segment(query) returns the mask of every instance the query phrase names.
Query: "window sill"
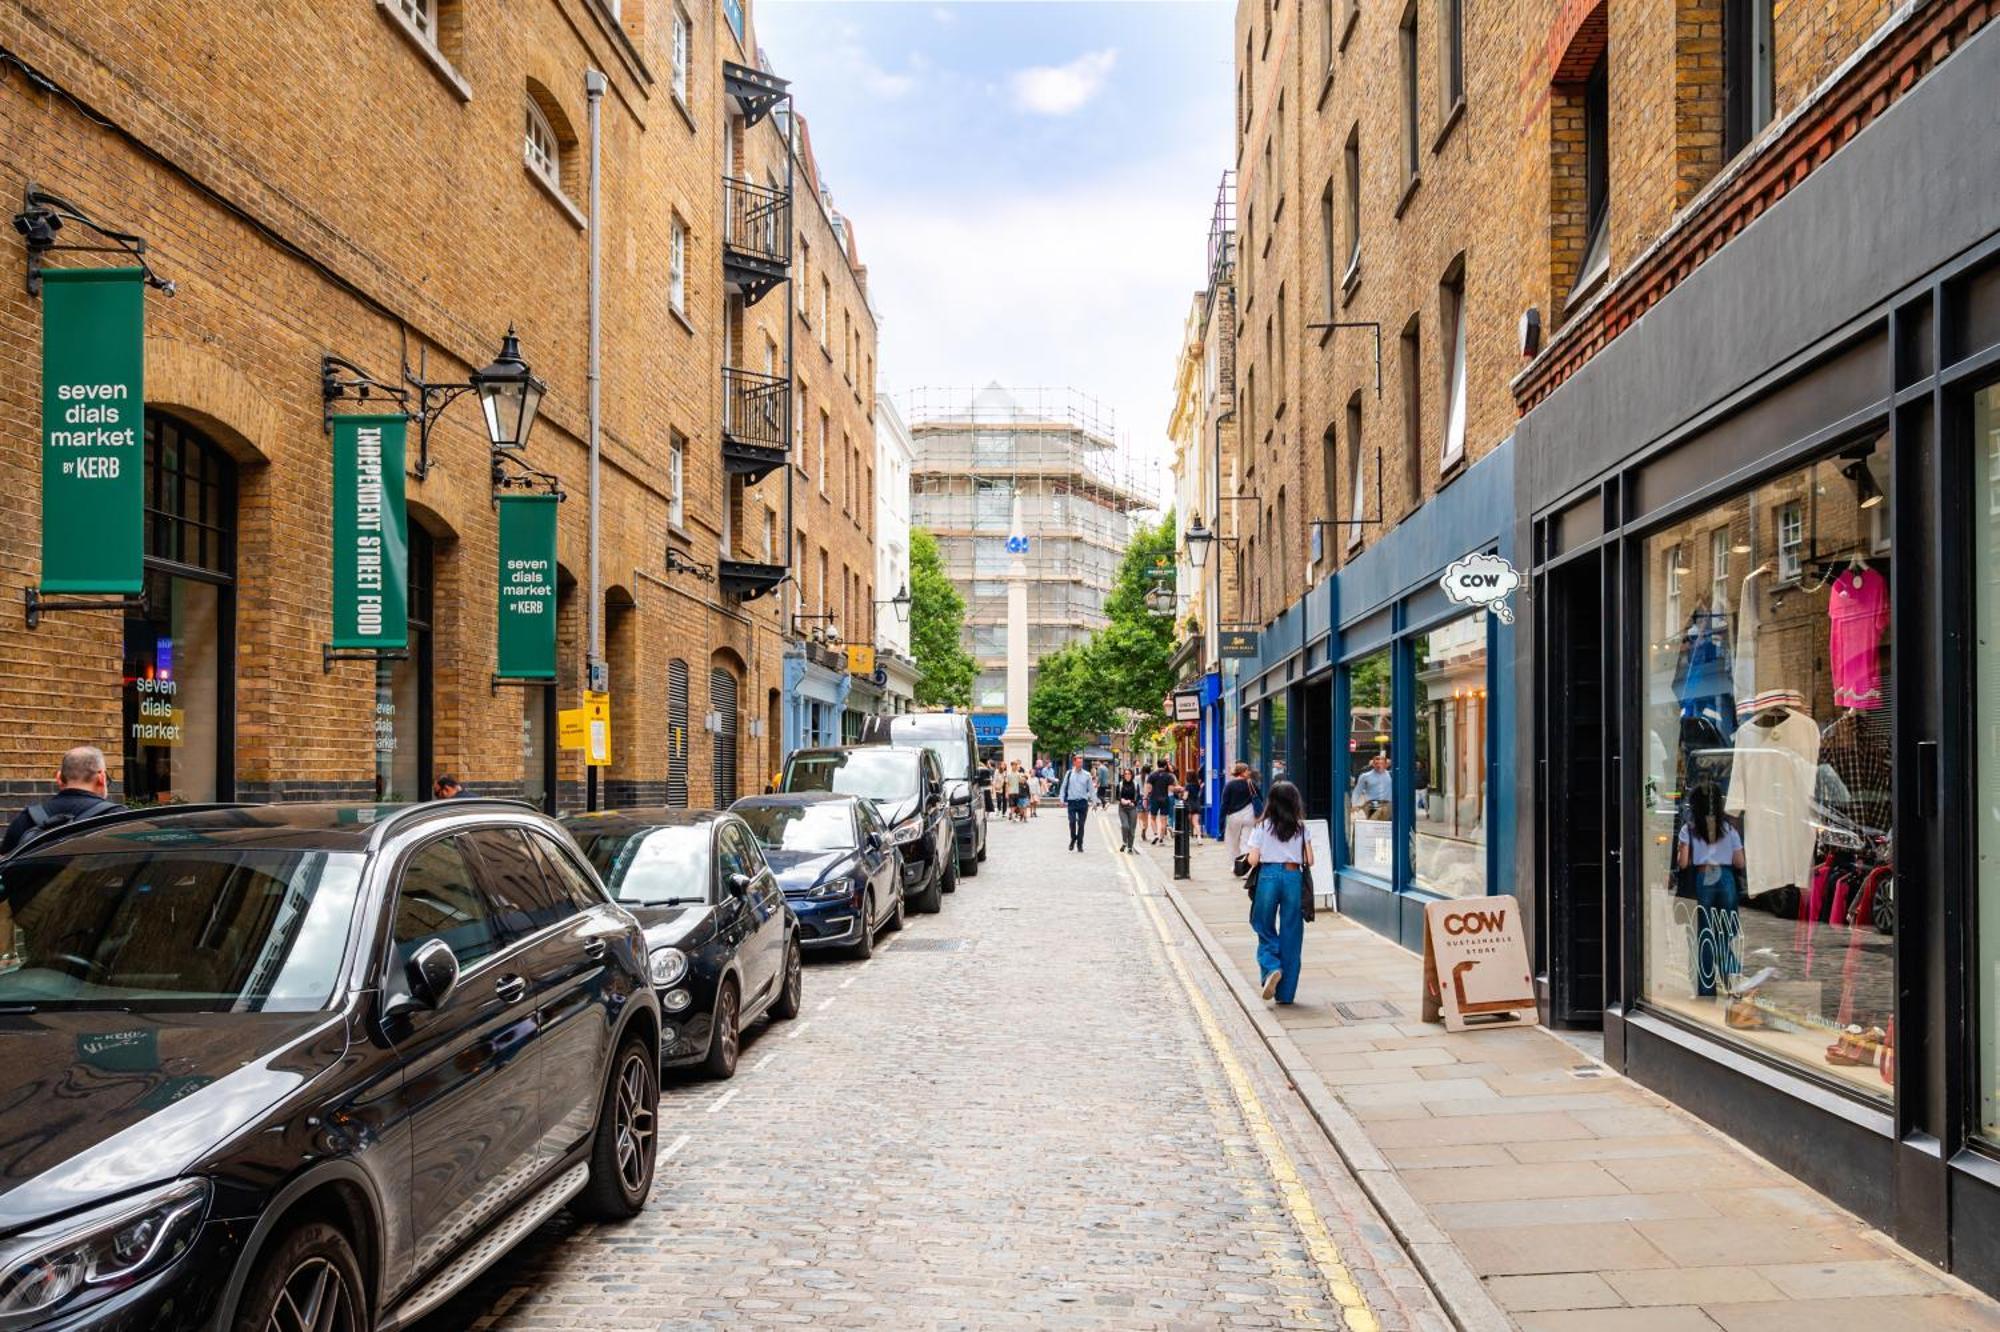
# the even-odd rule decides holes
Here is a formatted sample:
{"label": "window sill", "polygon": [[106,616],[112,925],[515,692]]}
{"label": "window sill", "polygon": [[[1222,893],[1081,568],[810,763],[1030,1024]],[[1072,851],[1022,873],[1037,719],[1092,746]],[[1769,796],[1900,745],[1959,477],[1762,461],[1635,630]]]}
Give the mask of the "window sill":
{"label": "window sill", "polygon": [[1338,52],[1344,53],[1354,31],[1358,24],[1359,14],[1359,3],[1350,4],[1344,17],[1336,48]]}
{"label": "window sill", "polygon": [[1441,490],[1466,471],[1466,455],[1462,447],[1460,452],[1449,460],[1441,463],[1437,491]]}
{"label": "window sill", "polygon": [[1418,191],[1422,183],[1421,172],[1410,175],[1393,213],[1395,219],[1400,220]]}
{"label": "window sill", "polygon": [[377,0],[378,9],[417,51],[438,78],[464,103],[472,99],[472,90],[469,84],[445,55],[430,42],[401,11],[394,0]]}
{"label": "window sill", "polygon": [[668,530],[669,539],[675,543],[683,550],[691,550],[694,542],[693,534],[681,524],[675,523],[670,520]]}
{"label": "window sill", "polygon": [[682,307],[676,306],[670,301],[670,314],[675,321],[679,323],[688,334],[694,334],[696,329]]}
{"label": "window sill", "polygon": [[1462,94],[1446,114],[1434,138],[1431,148],[1432,155],[1439,153],[1466,112],[1466,101]]}
{"label": "window sill", "polygon": [[690,132],[698,132],[697,122],[684,96],[678,91],[670,90],[670,100],[685,122]]}
{"label": "window sill", "polygon": [[564,214],[579,231],[587,228],[587,218],[567,196],[523,160],[522,167],[524,173]]}

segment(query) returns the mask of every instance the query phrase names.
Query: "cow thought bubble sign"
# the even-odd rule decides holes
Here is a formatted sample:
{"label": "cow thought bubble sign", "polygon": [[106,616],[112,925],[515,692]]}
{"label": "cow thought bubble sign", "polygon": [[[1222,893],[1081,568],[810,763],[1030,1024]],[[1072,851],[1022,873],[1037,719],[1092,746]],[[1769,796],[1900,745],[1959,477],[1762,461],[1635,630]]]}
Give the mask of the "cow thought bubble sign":
{"label": "cow thought bubble sign", "polygon": [[1476,554],[1461,558],[1450,565],[1440,581],[1441,588],[1453,602],[1464,605],[1483,606],[1503,623],[1512,624],[1514,616],[1506,600],[1521,584],[1521,575],[1507,560],[1495,554]]}

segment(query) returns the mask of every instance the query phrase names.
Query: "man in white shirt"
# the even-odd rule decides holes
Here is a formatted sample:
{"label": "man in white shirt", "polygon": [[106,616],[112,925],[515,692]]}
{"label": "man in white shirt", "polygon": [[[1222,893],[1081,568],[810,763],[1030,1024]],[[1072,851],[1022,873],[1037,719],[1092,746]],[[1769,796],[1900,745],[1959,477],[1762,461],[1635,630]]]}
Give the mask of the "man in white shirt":
{"label": "man in white shirt", "polygon": [[1081,755],[1072,758],[1072,766],[1064,775],[1060,785],[1059,796],[1066,806],[1069,825],[1069,849],[1081,853],[1090,801],[1095,797],[1096,785],[1090,773],[1086,771]]}

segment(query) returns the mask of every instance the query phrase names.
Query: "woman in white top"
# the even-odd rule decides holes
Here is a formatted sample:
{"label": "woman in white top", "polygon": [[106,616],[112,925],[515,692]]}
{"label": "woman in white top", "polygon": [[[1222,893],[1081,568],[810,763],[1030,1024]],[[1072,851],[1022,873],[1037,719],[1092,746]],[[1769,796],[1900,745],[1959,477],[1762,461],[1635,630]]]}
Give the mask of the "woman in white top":
{"label": "woman in white top", "polygon": [[1267,796],[1265,813],[1251,833],[1245,851],[1257,875],[1250,916],[1257,938],[1263,997],[1286,1005],[1293,1002],[1299,979],[1303,937],[1303,868],[1313,864],[1310,840],[1305,828],[1300,793],[1294,784],[1282,780],[1274,782]]}
{"label": "woman in white top", "polygon": [[1739,971],[1738,913],[1746,854],[1741,834],[1725,816],[1722,793],[1714,782],[1701,782],[1689,790],[1688,815],[1677,833],[1677,895],[1695,902],[1689,925],[1689,964],[1691,984],[1696,997],[1714,996],[1720,983],[1724,992]]}

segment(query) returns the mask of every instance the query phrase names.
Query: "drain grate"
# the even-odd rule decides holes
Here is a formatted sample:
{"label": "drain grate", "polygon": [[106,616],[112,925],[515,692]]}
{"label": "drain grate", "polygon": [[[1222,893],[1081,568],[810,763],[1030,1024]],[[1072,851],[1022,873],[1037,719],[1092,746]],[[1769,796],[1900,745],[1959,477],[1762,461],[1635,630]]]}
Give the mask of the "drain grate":
{"label": "drain grate", "polygon": [[959,951],[968,948],[972,941],[968,938],[930,937],[906,937],[896,943],[895,948],[900,951],[931,951],[940,952]]}
{"label": "drain grate", "polygon": [[1396,1006],[1385,1001],[1361,1001],[1336,1003],[1334,1007],[1349,1021],[1359,1022],[1401,1019],[1404,1015]]}

